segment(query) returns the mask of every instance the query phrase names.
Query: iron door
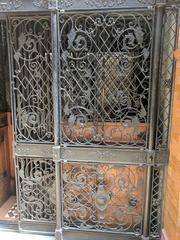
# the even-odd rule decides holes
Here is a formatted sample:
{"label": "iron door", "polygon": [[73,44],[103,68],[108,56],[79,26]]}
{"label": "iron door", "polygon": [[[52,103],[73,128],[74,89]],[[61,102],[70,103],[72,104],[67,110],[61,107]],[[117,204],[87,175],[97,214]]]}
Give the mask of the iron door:
{"label": "iron door", "polygon": [[56,32],[53,36],[54,91],[55,113],[55,135],[54,160],[56,164],[56,203],[57,223],[56,236],[58,240],[64,237],[84,239],[88,231],[89,237],[94,236],[103,240],[104,236],[115,239],[133,236],[138,239],[149,237],[159,239],[161,234],[161,211],[164,167],[168,157],[167,151],[168,135],[168,122],[170,107],[170,93],[172,85],[164,86],[164,81],[173,81],[173,62],[165,61],[172,55],[173,51],[167,53],[165,49],[169,43],[172,51],[175,46],[175,36],[169,41],[162,41],[166,34],[174,36],[176,29],[175,21],[177,12],[171,9],[162,6],[157,8],[143,9],[109,10],[69,11],[52,12],[52,28]]}
{"label": "iron door", "polygon": [[[57,240],[69,238],[88,239],[94,237],[100,239],[108,238],[119,239],[131,238],[136,239],[146,238],[159,239],[161,232],[161,219],[163,176],[168,157],[168,139],[169,123],[174,64],[173,54],[176,44],[176,33],[178,10],[170,5],[155,4],[150,1],[130,1],[127,7],[123,1],[49,1],[48,8],[52,13],[33,12],[30,14],[8,14],[9,61],[11,70],[11,81],[14,131],[14,148],[16,163],[16,173],[19,215],[19,225],[21,230],[34,230],[46,232],[54,231],[56,223],[56,236]],[[47,1],[33,1],[33,11],[34,5],[44,7],[47,11]]]}

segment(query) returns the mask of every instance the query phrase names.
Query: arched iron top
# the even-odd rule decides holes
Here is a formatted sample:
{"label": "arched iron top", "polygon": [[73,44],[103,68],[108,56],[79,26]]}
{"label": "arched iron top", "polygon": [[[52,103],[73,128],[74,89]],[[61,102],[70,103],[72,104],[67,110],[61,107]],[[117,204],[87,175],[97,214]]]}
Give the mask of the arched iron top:
{"label": "arched iron top", "polygon": [[116,9],[123,8],[121,9],[128,8],[145,8],[161,4],[176,4],[180,3],[180,0],[0,0],[0,12],[19,12],[40,11],[44,11],[56,9],[61,10],[85,10],[106,9]]}

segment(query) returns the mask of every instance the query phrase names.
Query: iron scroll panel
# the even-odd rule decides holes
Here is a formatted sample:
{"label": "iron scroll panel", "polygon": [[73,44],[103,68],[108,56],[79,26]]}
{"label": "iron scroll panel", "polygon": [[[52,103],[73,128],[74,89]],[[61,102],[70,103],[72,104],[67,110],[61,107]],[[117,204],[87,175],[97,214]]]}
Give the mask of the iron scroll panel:
{"label": "iron scroll panel", "polygon": [[130,233],[139,236],[142,234],[143,206],[144,192],[145,167],[120,165],[112,164],[67,162],[62,164],[63,172],[63,227],[65,230],[72,229],[88,231],[124,233]]}
{"label": "iron scroll panel", "polygon": [[17,156],[16,159],[17,183],[17,190],[19,213],[19,217],[20,223],[24,221],[28,221],[42,223],[42,222],[49,223],[55,223],[55,167],[54,163],[51,158],[41,157],[33,157],[27,156],[23,157]]}
{"label": "iron scroll panel", "polygon": [[38,15],[40,16],[9,16],[9,24],[11,59],[12,85],[14,116],[14,120],[15,140],[18,142],[53,142],[53,114],[52,91],[52,77],[51,54],[51,28],[50,17],[48,16]]}
{"label": "iron scroll panel", "polygon": [[61,97],[62,109],[61,114],[62,144],[106,146],[137,147],[146,147],[149,124],[148,120],[149,116],[149,94],[151,82],[150,72],[151,58],[153,14],[151,11],[129,12],[98,12],[71,14],[59,14],[60,36],[59,44],[60,46],[60,75]]}

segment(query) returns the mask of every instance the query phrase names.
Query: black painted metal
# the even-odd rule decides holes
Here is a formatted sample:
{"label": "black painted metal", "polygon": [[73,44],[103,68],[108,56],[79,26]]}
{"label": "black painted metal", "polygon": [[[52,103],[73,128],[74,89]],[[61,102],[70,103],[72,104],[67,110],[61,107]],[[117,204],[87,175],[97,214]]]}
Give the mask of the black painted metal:
{"label": "black painted metal", "polygon": [[[175,6],[171,7],[172,1],[134,0],[78,1],[74,0],[58,1],[21,1],[0,2],[0,12],[20,12],[13,14],[8,14],[8,33],[11,73],[12,99],[17,177],[17,189],[20,214],[19,221],[21,229],[33,230],[33,225],[45,232],[48,225],[51,230],[56,218],[56,240],[71,237],[75,230],[77,237],[89,239],[94,236],[103,238],[105,232],[107,238],[112,239],[118,236],[123,239],[129,237],[136,239],[146,238],[159,239],[161,232],[161,222],[162,192],[164,169],[168,159],[168,137],[170,110],[174,67],[173,52],[175,48],[178,10]],[[24,11],[32,11],[27,16]]]}

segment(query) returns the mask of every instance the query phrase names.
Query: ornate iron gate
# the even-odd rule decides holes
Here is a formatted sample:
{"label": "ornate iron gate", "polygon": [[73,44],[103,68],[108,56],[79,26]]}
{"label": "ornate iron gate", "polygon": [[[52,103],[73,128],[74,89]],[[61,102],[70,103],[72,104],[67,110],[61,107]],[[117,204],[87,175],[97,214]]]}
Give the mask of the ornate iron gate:
{"label": "ornate iron gate", "polygon": [[168,158],[168,139],[171,97],[173,85],[174,66],[173,53],[176,45],[178,9],[174,1],[111,1],[73,1],[13,1],[0,5],[2,11],[24,11],[31,10],[31,14],[18,13],[14,14],[8,13],[8,32],[10,56],[13,115],[18,197],[19,219],[20,228],[26,230],[34,229],[48,231],[53,228],[56,220],[56,239],[69,238],[88,239],[95,237],[102,238],[125,239],[129,238],[138,239],[144,238],[159,239],[161,232],[161,215],[164,171]]}

